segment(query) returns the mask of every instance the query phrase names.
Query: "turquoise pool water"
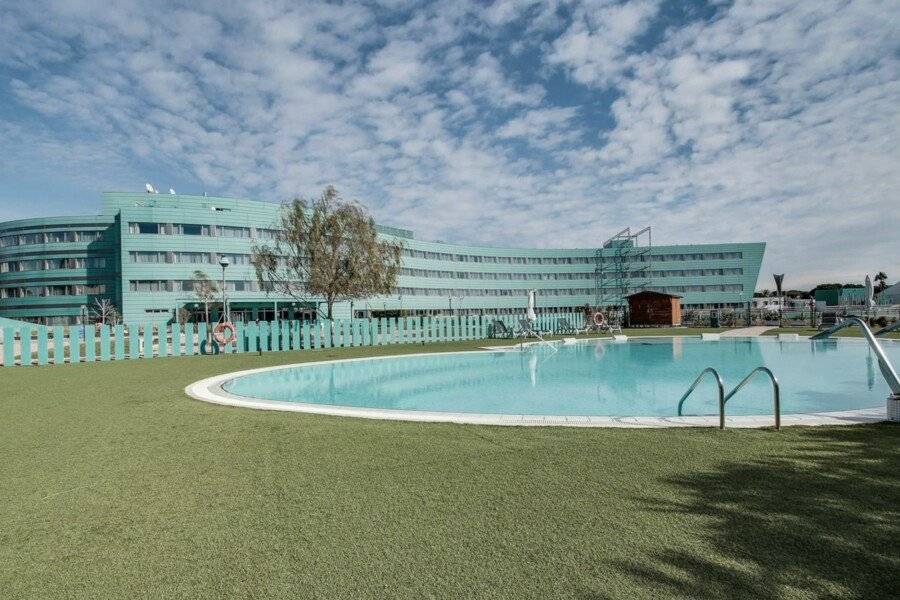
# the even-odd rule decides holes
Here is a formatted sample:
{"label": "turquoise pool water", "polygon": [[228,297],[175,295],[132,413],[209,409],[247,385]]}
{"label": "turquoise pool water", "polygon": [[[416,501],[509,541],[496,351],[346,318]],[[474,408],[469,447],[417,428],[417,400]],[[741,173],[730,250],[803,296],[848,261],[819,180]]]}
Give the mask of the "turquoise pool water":
{"label": "turquoise pool water", "polygon": [[[725,339],[704,342],[694,338],[632,340],[624,343],[596,342],[557,346],[557,350],[537,345],[524,350],[421,355],[336,362],[286,368],[240,376],[222,385],[231,394],[259,399],[356,407],[448,412],[505,414],[628,416],[675,416],[678,400],[701,370],[711,365],[720,371],[728,392],[750,370],[763,364],[773,370],[782,385],[782,413],[826,412],[884,406],[888,391],[873,354],[862,340],[838,340],[783,342],[770,338]],[[772,414],[771,386],[763,375],[728,401],[728,415]],[[718,415],[715,387],[711,380],[703,382],[685,404],[684,415]],[[883,346],[895,364],[900,364],[900,344],[885,341]]]}

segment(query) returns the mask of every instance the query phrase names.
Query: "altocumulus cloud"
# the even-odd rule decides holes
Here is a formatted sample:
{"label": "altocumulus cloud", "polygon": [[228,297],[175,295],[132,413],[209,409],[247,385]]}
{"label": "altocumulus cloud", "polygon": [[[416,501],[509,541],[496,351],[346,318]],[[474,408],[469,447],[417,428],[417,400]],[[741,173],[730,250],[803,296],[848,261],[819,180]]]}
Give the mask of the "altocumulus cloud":
{"label": "altocumulus cloud", "polygon": [[182,190],[282,200],[298,194],[311,195],[330,183],[365,203],[382,222],[410,226],[422,238],[494,245],[594,246],[623,226],[652,224],[659,242],[768,240],[766,272],[788,270],[797,286],[829,278],[857,278],[874,269],[900,272],[900,151],[900,27],[894,0],[750,2],[558,1],[323,3],[118,2],[37,0],[2,4],[0,11],[0,183],[43,180],[48,188],[30,187],[19,201],[0,194],[4,219],[41,214],[53,182],[65,179],[83,192],[69,207],[80,212],[95,206],[98,186],[137,189],[151,176],[163,187],[176,180]]}

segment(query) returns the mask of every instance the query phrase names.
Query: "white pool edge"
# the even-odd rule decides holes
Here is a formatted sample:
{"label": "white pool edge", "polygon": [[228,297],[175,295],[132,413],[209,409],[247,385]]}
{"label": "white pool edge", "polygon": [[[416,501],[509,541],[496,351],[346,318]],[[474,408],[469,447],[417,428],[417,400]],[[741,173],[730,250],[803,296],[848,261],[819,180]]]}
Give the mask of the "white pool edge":
{"label": "white pool edge", "polygon": [[[187,386],[184,391],[188,396],[197,400],[220,405],[246,408],[371,419],[416,422],[516,426],[606,427],[629,428],[698,427],[717,427],[719,423],[718,415],[673,417],[628,416],[624,417],[508,414],[438,412],[367,408],[269,400],[235,395],[221,387],[226,381],[246,375],[277,370],[343,362],[390,359],[399,357],[468,354],[479,351],[464,351],[396,354],[384,356],[337,359],[272,366],[226,373],[203,379]],[[781,414],[781,426],[815,426],[872,423],[887,420],[887,412],[886,407],[832,412]],[[774,426],[773,415],[726,416],[726,428],[760,428]],[[519,345],[499,347],[488,347],[480,351],[494,352],[504,350],[517,349]],[[585,342],[610,342],[612,338],[588,338]],[[640,336],[660,338],[689,337],[696,336]],[[809,340],[802,336],[798,341]]]}

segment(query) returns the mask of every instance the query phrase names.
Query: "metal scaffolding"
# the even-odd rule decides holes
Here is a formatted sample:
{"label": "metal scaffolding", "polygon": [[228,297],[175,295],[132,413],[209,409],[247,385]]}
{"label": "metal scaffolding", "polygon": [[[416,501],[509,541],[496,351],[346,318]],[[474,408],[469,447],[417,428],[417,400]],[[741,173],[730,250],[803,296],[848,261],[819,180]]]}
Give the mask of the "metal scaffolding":
{"label": "metal scaffolding", "polygon": [[626,321],[627,297],[631,294],[651,288],[652,278],[652,227],[648,226],[635,232],[629,227],[621,231],[606,241],[601,248],[596,249],[594,256],[594,285],[596,306],[612,314],[620,314],[622,323]]}

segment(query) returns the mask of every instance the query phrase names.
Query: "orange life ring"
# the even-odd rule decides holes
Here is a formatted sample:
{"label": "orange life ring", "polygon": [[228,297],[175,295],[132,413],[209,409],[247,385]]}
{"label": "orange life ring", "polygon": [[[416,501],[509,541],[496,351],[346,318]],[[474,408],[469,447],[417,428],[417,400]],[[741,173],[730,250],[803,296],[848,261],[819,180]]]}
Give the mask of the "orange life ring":
{"label": "orange life ring", "polygon": [[[230,322],[220,322],[214,327],[213,336],[217,342],[223,345],[233,342],[236,338],[236,327]],[[230,336],[227,338],[222,334],[226,330],[230,331]]]}
{"label": "orange life ring", "polygon": [[605,326],[606,322],[606,318],[602,312],[598,311],[593,314],[592,320],[595,326],[600,327]]}

